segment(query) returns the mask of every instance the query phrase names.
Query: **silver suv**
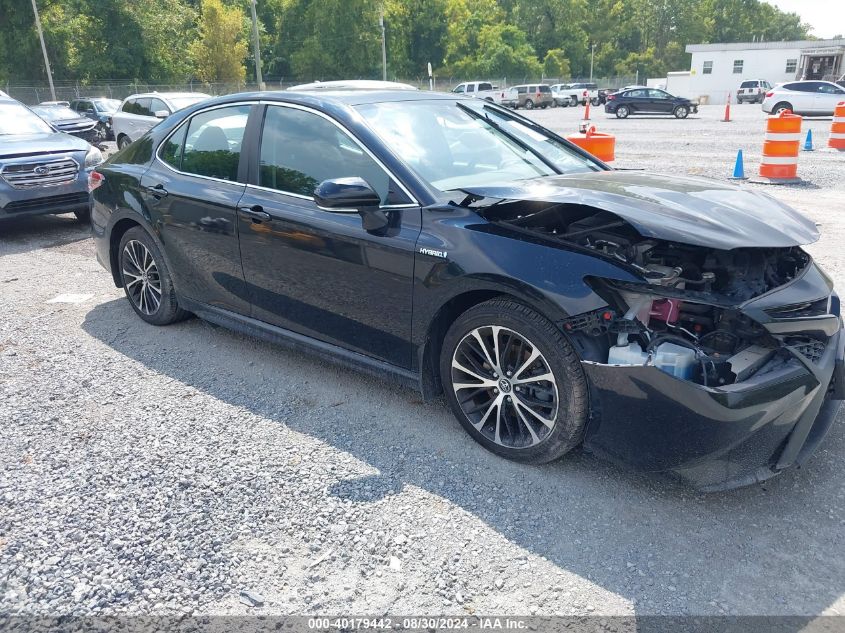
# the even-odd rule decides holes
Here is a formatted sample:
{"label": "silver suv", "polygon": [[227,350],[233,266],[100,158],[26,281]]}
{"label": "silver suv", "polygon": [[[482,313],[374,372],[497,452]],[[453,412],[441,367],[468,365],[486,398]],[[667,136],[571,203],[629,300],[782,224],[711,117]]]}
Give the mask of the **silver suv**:
{"label": "silver suv", "polygon": [[25,106],[13,99],[0,97],[0,225],[4,219],[33,215],[75,213],[80,221],[87,221],[90,216],[88,185],[88,175],[103,159],[101,152],[84,140],[56,130]]}
{"label": "silver suv", "polygon": [[139,138],[163,119],[175,112],[189,106],[209,98],[209,95],[202,93],[153,93],[132,95],[124,100],[119,110],[112,115],[112,131],[120,150]]}

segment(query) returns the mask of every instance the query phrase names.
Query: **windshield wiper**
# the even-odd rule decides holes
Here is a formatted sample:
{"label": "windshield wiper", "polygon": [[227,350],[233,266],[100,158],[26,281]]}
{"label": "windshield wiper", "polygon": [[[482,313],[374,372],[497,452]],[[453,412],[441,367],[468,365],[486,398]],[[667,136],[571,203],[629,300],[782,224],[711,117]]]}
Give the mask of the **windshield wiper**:
{"label": "windshield wiper", "polygon": [[556,174],[561,174],[563,173],[557,166],[529,144],[511,133],[498,123],[491,119],[488,115],[477,112],[476,110],[458,101],[455,105],[475,119],[482,120],[495,130],[502,134],[519,146],[533,155]]}
{"label": "windshield wiper", "polygon": [[[573,145],[572,143],[554,132],[529,119],[508,111],[506,109],[494,107],[488,104],[482,106],[484,110],[524,126],[542,135],[567,145]],[[595,158],[584,150],[576,146],[576,149],[590,159],[595,160]]]}

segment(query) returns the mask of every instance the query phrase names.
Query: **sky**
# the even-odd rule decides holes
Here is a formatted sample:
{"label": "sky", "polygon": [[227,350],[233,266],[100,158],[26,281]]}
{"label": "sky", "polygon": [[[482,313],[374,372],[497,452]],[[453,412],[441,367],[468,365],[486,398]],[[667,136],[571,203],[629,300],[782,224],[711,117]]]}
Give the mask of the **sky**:
{"label": "sky", "polygon": [[809,23],[812,27],[812,34],[820,38],[831,38],[836,35],[845,34],[845,0],[765,0],[783,11],[796,13],[801,16],[802,22]]}

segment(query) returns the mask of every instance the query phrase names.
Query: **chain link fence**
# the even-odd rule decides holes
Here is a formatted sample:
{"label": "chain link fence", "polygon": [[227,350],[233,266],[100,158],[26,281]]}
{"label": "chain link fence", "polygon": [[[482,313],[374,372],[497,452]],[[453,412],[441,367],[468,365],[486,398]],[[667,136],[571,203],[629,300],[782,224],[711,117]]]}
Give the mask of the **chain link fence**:
{"label": "chain link fence", "polygon": [[[259,90],[256,83],[212,83],[192,82],[165,84],[153,84],[116,80],[89,84],[74,82],[54,82],[55,100],[66,101],[87,97],[103,97],[121,100],[133,94],[152,92],[200,92],[212,95],[219,95]],[[434,77],[434,90],[449,91],[464,81],[488,81],[497,87],[503,89],[514,85],[543,83],[548,84],[593,82],[601,88],[614,89],[636,83],[636,77],[620,76],[616,77],[592,78],[508,77],[482,79],[458,77]],[[12,97],[26,104],[31,105],[53,100],[49,85],[45,83],[0,82],[0,88]],[[294,85],[312,82],[308,80],[277,79],[264,81],[265,90],[282,90]],[[412,85],[422,90],[429,89],[428,77],[394,80]]]}

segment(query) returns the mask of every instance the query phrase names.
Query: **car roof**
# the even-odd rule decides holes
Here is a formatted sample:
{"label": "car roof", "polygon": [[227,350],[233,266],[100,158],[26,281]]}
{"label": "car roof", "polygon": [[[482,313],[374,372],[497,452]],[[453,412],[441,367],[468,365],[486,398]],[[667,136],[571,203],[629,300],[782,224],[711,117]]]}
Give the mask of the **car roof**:
{"label": "car roof", "polygon": [[194,92],[150,92],[146,93],[141,93],[130,95],[123,100],[142,98],[160,98],[167,99],[172,98],[195,97],[207,98],[211,96],[204,93]]}
{"label": "car roof", "polygon": [[273,101],[306,105],[321,108],[340,105],[350,106],[374,103],[441,100],[448,101],[462,100],[473,101],[467,97],[459,97],[452,93],[411,90],[334,90],[320,89],[311,91],[272,91],[239,93],[213,98],[196,105],[196,109],[211,105],[242,101]]}
{"label": "car roof", "polygon": [[[416,87],[405,83],[376,80],[337,80],[335,81],[318,81],[311,83],[297,85],[287,88],[288,91],[339,90],[418,90]],[[479,82],[465,82],[468,83],[481,83]]]}

